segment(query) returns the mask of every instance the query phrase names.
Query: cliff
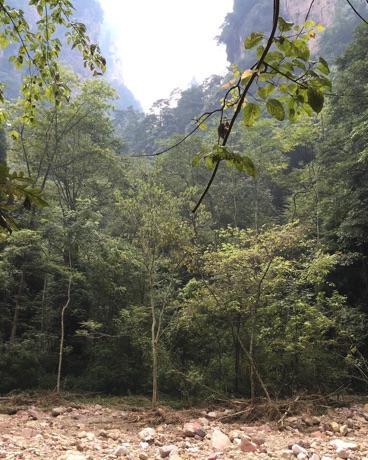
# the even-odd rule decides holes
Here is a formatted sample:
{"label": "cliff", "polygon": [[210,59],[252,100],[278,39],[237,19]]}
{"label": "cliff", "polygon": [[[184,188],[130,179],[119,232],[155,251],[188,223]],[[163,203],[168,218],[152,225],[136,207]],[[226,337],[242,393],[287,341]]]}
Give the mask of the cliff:
{"label": "cliff", "polygon": [[[281,0],[281,16],[286,20],[301,26],[307,18],[311,19],[316,23],[322,23],[325,28],[324,32],[318,35],[310,44],[311,51],[317,53],[322,48],[327,57],[333,58],[340,53],[350,40],[352,30],[360,20],[345,0],[321,0],[312,2],[304,0]],[[234,0],[233,11],[226,16],[218,42],[226,45],[227,56],[229,63],[236,63],[244,68],[254,62],[248,50],[247,55],[243,45],[244,39],[253,31],[261,31],[267,35],[271,31],[273,9],[271,0]],[[367,14],[367,4],[363,4],[361,14]]]}

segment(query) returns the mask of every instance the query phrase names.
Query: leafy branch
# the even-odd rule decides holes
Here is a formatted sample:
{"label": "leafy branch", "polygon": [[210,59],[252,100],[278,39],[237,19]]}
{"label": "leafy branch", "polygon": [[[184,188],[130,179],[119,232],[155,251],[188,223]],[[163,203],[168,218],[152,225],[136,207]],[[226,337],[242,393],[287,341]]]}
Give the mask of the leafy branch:
{"label": "leafy branch", "polygon": [[[226,145],[234,124],[241,112],[243,121],[247,128],[251,127],[261,115],[261,108],[258,102],[249,102],[246,98],[255,82],[258,86],[256,93],[265,104],[266,111],[275,119],[282,121],[286,118],[294,124],[302,114],[310,116],[321,111],[324,104],[324,92],[331,91],[331,82],[328,77],[329,69],[327,62],[322,58],[314,62],[310,61],[310,52],[307,41],[315,37],[316,32],[323,30],[322,26],[310,20],[306,20],[302,27],[286,21],[280,17],[280,0],[273,0],[273,23],[271,32],[264,46],[260,44],[266,39],[262,32],[253,32],[245,39],[244,44],[245,49],[250,49],[256,47],[257,62],[249,69],[242,72],[237,69],[233,70],[237,81],[227,92],[222,105],[219,131],[223,121],[224,111],[230,107],[235,106],[234,113],[219,137],[223,144],[214,146],[211,151],[204,149],[193,160],[192,165],[196,165],[203,159],[207,167],[214,170],[205,189],[191,212],[195,213],[209,190],[217,173],[221,162],[225,161],[228,166],[235,166],[239,171],[243,170],[250,176],[255,177],[257,173],[255,166],[249,157],[236,153],[231,152]],[[277,97],[269,97],[275,92]],[[202,123],[203,116],[198,119]],[[236,81],[232,80],[230,84]]]}

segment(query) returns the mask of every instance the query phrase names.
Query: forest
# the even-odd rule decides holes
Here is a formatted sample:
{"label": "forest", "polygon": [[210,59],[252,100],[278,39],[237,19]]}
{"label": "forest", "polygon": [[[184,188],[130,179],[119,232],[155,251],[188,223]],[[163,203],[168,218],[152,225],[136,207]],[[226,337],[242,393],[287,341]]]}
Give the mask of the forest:
{"label": "forest", "polygon": [[[117,91],[102,77],[83,78],[65,65],[58,67],[58,74],[71,94],[63,103],[36,97],[29,119],[29,107],[16,98],[5,101],[7,115],[0,133],[0,179],[12,181],[18,186],[2,195],[0,245],[0,395],[20,390],[47,390],[87,392],[115,395],[149,395],[155,403],[162,398],[178,399],[189,405],[225,397],[276,399],[300,393],[366,393],[368,381],[368,265],[368,154],[366,143],[368,136],[368,25],[357,19],[352,40],[339,47],[337,56],[331,50],[345,24],[343,12],[339,22],[322,36],[320,48],[323,58],[312,56],[304,49],[316,30],[313,21],[303,24],[307,32],[294,57],[286,47],[271,51],[273,62],[248,71],[246,67],[232,66],[228,76],[211,75],[204,83],[173,92],[170,100],[158,100],[147,114],[133,108],[116,110]],[[259,85],[247,95],[243,115],[234,120],[234,107],[239,102],[237,78],[242,88],[258,77]],[[308,89],[296,83],[306,61],[316,63],[316,70],[305,70],[312,80]],[[256,32],[245,40],[245,48],[257,46],[264,37]],[[279,19],[280,34],[300,27]],[[269,83],[287,75],[291,83]],[[260,60],[267,51],[266,46],[255,52]],[[294,59],[292,68],[285,60]],[[218,130],[221,122],[227,132]]]}

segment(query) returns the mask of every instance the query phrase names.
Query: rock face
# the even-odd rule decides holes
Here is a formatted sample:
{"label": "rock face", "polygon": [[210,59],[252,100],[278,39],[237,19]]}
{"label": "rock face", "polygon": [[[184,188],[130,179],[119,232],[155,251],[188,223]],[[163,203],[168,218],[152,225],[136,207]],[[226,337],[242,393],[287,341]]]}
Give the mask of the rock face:
{"label": "rock face", "polygon": [[[259,0],[234,0],[233,11],[227,15],[218,41],[226,45],[227,58],[230,63],[247,64],[239,66],[245,68],[253,63],[254,57],[251,52],[245,50],[243,44],[246,37],[253,31],[258,31],[262,32],[267,36],[271,30],[273,13],[272,2]],[[285,20],[293,22],[298,25],[302,25],[306,19],[311,19],[316,23],[320,23],[327,29],[332,23],[338,10],[343,4],[346,5],[345,0],[321,0],[313,2],[307,2],[304,0],[280,0],[280,14]],[[322,35],[318,34],[315,39],[311,40],[309,45],[312,52],[317,52]],[[362,5],[360,9],[361,13],[368,9],[367,5]]]}
{"label": "rock face", "polygon": [[[334,17],[337,4],[336,0],[321,0],[313,3],[309,13],[309,19],[311,19],[317,23],[320,22],[326,27],[330,25]],[[281,15],[284,15],[288,20],[300,25],[304,22],[309,9],[310,3],[302,0],[281,0]]]}

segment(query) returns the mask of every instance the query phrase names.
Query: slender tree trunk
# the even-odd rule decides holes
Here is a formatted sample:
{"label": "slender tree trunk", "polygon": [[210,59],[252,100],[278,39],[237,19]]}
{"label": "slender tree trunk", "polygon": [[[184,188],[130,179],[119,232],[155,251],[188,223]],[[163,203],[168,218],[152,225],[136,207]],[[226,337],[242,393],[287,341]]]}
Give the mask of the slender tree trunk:
{"label": "slender tree trunk", "polygon": [[64,318],[66,309],[69,306],[71,295],[72,275],[70,272],[67,291],[67,300],[61,311],[61,315],[60,322],[61,328],[60,343],[59,352],[58,369],[57,378],[56,393],[59,394],[61,385],[61,375],[63,355],[64,342],[65,330]]}
{"label": "slender tree trunk", "polygon": [[244,345],[240,337],[241,336],[238,336],[238,340],[240,345],[246,356],[249,362],[250,366],[253,370],[253,372],[256,378],[259,382],[263,390],[267,400],[270,405],[272,404],[272,401],[266,386],[261,377],[256,366],[253,358],[249,353],[249,352]]}
{"label": "slender tree trunk", "polygon": [[[252,363],[254,363],[254,353],[255,343],[256,323],[257,319],[256,317],[257,313],[257,309],[256,305],[253,305],[251,315],[252,315],[251,320],[251,326],[250,337],[249,348],[248,352]],[[255,404],[256,388],[256,381],[255,366],[250,364],[250,377],[251,399],[251,404],[253,405]]]}
{"label": "slender tree trunk", "polygon": [[16,297],[14,313],[13,318],[12,327],[9,342],[11,347],[13,346],[15,342],[18,323],[19,318],[19,314],[21,306],[21,298],[23,293],[25,280],[25,275],[26,271],[24,267],[24,265],[22,268],[21,275],[19,283],[18,292]]}
{"label": "slender tree trunk", "polygon": [[157,403],[158,383],[157,384],[158,372],[158,356],[157,358],[158,349],[156,325],[156,315],[155,302],[153,290],[153,284],[151,279],[150,281],[150,295],[151,317],[151,337],[152,359],[152,406],[155,407]]}

